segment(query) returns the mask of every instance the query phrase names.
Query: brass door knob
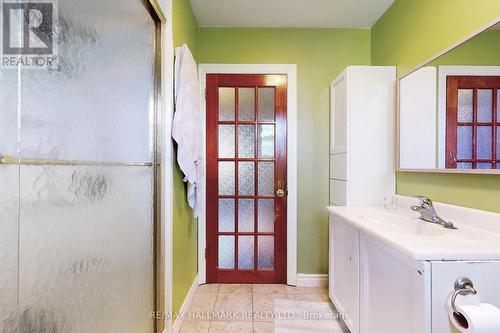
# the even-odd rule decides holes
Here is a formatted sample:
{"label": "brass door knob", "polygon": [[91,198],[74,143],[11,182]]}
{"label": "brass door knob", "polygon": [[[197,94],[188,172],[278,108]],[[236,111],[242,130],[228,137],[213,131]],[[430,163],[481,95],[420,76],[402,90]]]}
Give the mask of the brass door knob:
{"label": "brass door knob", "polygon": [[285,195],[285,191],[282,189],[278,189],[276,192],[276,196],[280,198],[284,197]]}

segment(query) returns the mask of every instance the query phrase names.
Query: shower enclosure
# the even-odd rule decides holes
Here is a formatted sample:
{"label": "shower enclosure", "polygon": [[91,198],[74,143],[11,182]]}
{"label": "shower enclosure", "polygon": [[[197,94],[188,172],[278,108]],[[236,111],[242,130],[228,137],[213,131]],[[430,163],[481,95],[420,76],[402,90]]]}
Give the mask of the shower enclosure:
{"label": "shower enclosure", "polygon": [[54,22],[53,39],[58,50],[57,63],[45,69],[18,67],[0,69],[0,333],[26,332],[49,333],[70,332],[153,332],[155,324],[149,315],[155,308],[155,243],[157,188],[158,177],[157,114],[159,58],[158,49],[159,29],[157,19],[147,3],[139,0],[61,0],[52,2],[57,8],[57,18]]}

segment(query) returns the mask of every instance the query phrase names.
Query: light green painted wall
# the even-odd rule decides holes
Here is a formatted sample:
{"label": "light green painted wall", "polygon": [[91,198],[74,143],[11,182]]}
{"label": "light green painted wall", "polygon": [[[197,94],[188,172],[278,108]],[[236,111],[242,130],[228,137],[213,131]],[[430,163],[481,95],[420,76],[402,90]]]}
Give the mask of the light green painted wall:
{"label": "light green painted wall", "polygon": [[435,60],[429,64],[435,66],[444,65],[461,65],[484,66],[500,66],[500,30],[490,30],[482,33],[470,40],[462,44],[458,47]]}
{"label": "light green painted wall", "polygon": [[366,65],[370,63],[370,30],[356,29],[246,29],[200,28],[199,63],[290,63],[297,64],[298,78],[298,217],[298,273],[327,273],[328,238],[327,214],[325,208],[328,204],[329,108],[329,84],[347,65]]}
{"label": "light green painted wall", "polygon": [[[173,311],[178,312],[197,274],[197,225],[186,199],[186,185],[183,181],[183,175],[177,163],[174,164],[173,186],[173,292]],[[194,57],[198,58],[198,26],[194,17],[189,0],[173,0],[172,6],[173,8],[173,32],[174,46],[176,47],[186,43],[189,47]]]}
{"label": "light green painted wall", "polygon": [[[403,73],[420,64],[442,50],[500,16],[500,0],[397,0],[372,28],[371,33],[371,59],[373,65],[397,65],[399,74]],[[397,191],[401,194],[421,194],[429,196],[435,200],[476,208],[500,212],[500,175],[453,175],[435,174],[397,173]]]}

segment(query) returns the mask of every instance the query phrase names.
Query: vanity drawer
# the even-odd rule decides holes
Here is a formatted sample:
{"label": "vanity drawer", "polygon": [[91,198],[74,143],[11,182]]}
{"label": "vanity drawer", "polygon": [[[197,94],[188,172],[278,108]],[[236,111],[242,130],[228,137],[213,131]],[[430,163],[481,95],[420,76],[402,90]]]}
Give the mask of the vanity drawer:
{"label": "vanity drawer", "polygon": [[330,178],[340,180],[347,180],[347,153],[339,153],[341,154],[336,154],[330,155]]}
{"label": "vanity drawer", "polygon": [[347,203],[347,181],[342,180],[330,179],[330,203],[337,206],[345,206]]}

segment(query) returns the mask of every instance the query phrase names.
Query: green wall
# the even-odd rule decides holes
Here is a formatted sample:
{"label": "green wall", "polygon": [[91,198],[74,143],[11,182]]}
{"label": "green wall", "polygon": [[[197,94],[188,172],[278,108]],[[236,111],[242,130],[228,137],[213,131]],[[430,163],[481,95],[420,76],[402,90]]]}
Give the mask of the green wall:
{"label": "green wall", "polygon": [[288,63],[297,64],[298,78],[298,249],[298,273],[327,273],[328,240],[328,220],[325,208],[328,204],[329,142],[329,84],[347,65],[368,65],[370,61],[370,31],[361,29],[274,29],[200,28],[199,43],[199,63]]}
{"label": "green wall", "polygon": [[500,66],[500,30],[490,30],[482,33],[461,45],[430,63],[430,65],[436,66],[443,65],[460,65],[483,66]]}
{"label": "green wall", "polygon": [[[443,49],[500,16],[500,0],[397,0],[370,30],[356,29],[260,29],[198,28],[188,0],[173,0],[173,25],[175,46],[187,43],[199,63],[295,63],[298,69],[298,172],[299,176],[298,183],[298,272],[303,273],[327,273],[327,215],[324,208],[328,203],[328,182],[329,82],[334,78],[348,65],[397,65],[399,74],[406,72]],[[500,176],[397,173],[398,194],[423,194],[440,201],[500,212]],[[176,164],[174,176],[174,312],[179,309],[196,275],[197,267],[197,227],[185,198],[186,190],[180,170]]]}
{"label": "green wall", "polygon": [[[371,61],[373,65],[398,65],[398,74],[403,74],[464,37],[491,22],[500,16],[500,0],[397,0],[371,29]],[[500,175],[470,175],[397,173],[397,191],[401,194],[424,194],[435,200],[465,206],[500,212]]]}
{"label": "green wall", "polygon": [[[173,290],[173,311],[178,312],[197,274],[197,224],[188,205],[186,197],[186,183],[183,182],[183,175],[177,163],[174,164],[173,184]],[[173,13],[173,30],[174,48],[185,43],[188,45],[194,57],[198,58],[198,26],[194,17],[189,0],[173,0],[172,7]]]}

